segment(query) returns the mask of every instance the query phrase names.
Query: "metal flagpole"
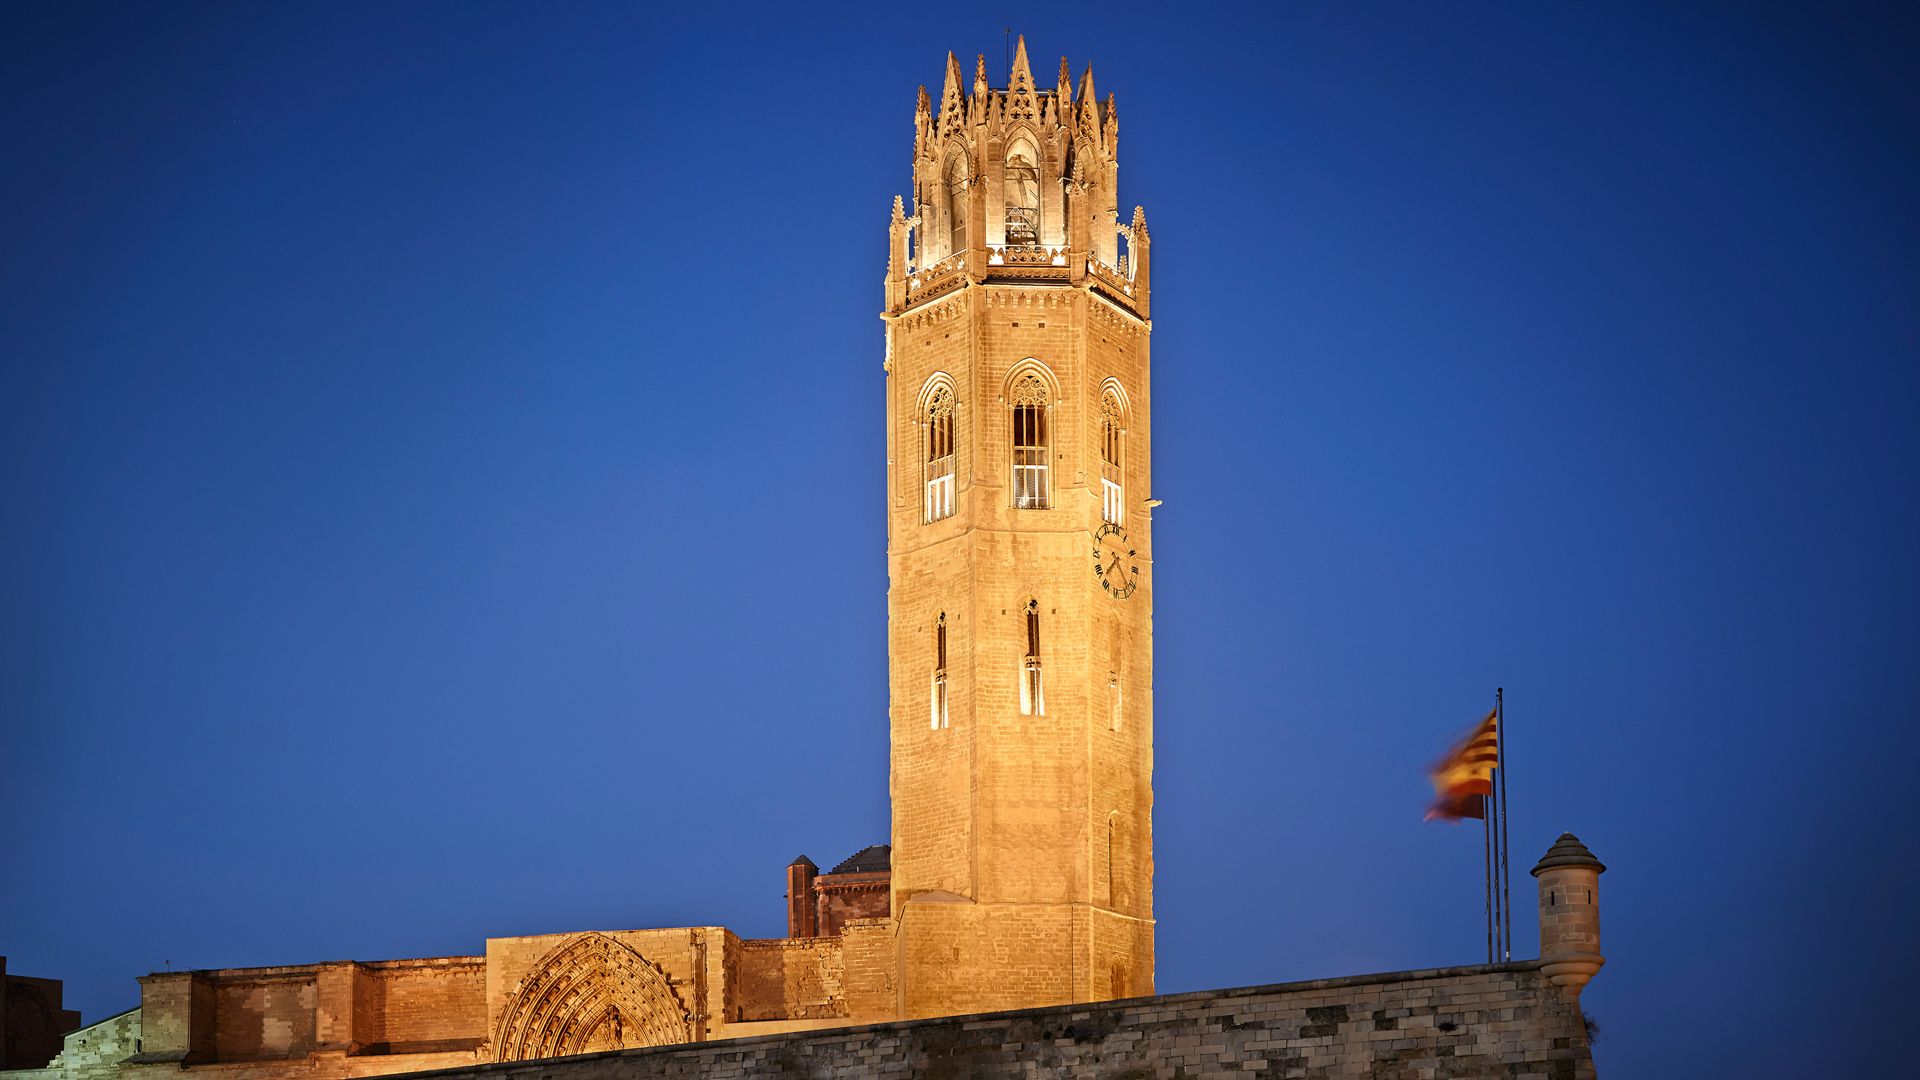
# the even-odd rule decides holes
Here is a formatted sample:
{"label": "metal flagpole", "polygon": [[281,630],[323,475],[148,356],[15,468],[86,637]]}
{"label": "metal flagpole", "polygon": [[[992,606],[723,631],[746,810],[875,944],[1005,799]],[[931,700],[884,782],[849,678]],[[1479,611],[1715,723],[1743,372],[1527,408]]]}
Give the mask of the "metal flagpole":
{"label": "metal flagpole", "polygon": [[1487,807],[1489,833],[1492,840],[1491,863],[1494,945],[1493,954],[1490,963],[1499,963],[1504,940],[1503,936],[1504,918],[1500,871],[1501,855],[1499,831],[1497,827],[1498,803],[1497,793],[1489,796]]}
{"label": "metal flagpole", "polygon": [[1491,796],[1482,795],[1483,842],[1483,878],[1485,886],[1485,917],[1487,936],[1487,948],[1488,964],[1493,963],[1495,954],[1494,937],[1493,899],[1491,841]]}
{"label": "metal flagpole", "polygon": [[1510,878],[1510,868],[1507,861],[1508,845],[1506,776],[1508,771],[1508,764],[1503,705],[1503,688],[1496,687],[1496,739],[1499,780],[1500,846],[1499,867],[1505,904],[1504,945],[1504,960],[1512,961]]}

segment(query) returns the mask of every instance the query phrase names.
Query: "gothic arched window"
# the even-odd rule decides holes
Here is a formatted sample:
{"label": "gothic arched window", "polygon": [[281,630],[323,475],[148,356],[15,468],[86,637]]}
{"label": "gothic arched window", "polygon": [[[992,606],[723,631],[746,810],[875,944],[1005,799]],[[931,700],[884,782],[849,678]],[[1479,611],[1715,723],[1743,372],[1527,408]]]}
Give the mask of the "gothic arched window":
{"label": "gothic arched window", "polygon": [[1005,162],[1003,193],[1006,235],[1005,242],[1010,246],[1029,246],[1039,243],[1039,173],[1036,153],[1030,143],[1023,139],[1015,143]]}
{"label": "gothic arched window", "polygon": [[954,469],[954,400],[950,389],[941,385],[926,399],[924,420],[923,497],[923,521],[929,523],[951,516],[955,508]]}
{"label": "gothic arched window", "polygon": [[949,254],[965,251],[968,246],[968,195],[969,177],[965,158],[957,154],[950,158],[946,169],[949,239]]}
{"label": "gothic arched window", "polygon": [[1124,524],[1124,423],[1123,408],[1116,394],[1110,390],[1103,394],[1101,412],[1101,445],[1100,449],[1103,520],[1118,525]]}
{"label": "gothic arched window", "polygon": [[1022,376],[1014,385],[1009,399],[1011,407],[1012,486],[1014,507],[1024,509],[1045,509],[1050,505],[1048,424],[1049,402],[1046,384],[1032,372]]}

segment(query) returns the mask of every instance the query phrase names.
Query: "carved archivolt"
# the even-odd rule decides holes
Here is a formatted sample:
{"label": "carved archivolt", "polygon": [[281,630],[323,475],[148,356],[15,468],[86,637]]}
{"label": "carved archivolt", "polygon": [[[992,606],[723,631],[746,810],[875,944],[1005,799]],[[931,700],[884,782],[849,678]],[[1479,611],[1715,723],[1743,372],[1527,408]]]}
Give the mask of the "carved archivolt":
{"label": "carved archivolt", "polygon": [[502,1061],[556,1057],[604,1050],[688,1042],[692,1037],[689,1018],[664,975],[638,952],[603,933],[577,934],[551,951],[515,986],[504,1007],[493,1039],[494,1059]]}

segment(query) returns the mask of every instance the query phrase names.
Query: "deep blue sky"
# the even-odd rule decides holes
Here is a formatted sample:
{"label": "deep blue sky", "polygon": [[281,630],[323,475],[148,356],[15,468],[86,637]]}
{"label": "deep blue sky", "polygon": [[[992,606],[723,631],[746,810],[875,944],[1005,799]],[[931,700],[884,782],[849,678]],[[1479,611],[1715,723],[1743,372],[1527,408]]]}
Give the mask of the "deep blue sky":
{"label": "deep blue sky", "polygon": [[1611,1076],[1845,1076],[1894,1051],[1894,1001],[1911,997],[1920,657],[1920,101],[1915,20],[1898,10],[1346,4],[1183,12],[1076,5],[732,9],[684,23],[613,5],[11,5],[0,35],[0,790],[5,792],[0,944],[14,971],[62,978],[89,1020],[134,1004],[146,970],[479,952],[486,937],[581,928],[721,923],[749,936],[782,931],[782,866],[802,851],[825,863],[887,836],[880,290],[889,200],[907,189],[914,87],[939,80],[946,50],[1002,58],[1004,25],[1024,32],[1045,81],[1065,51],[1120,101],[1123,203],[1147,205],[1155,242],[1158,981],[1168,991],[1476,961],[1481,954],[1478,830],[1422,824],[1426,763],[1508,687],[1520,945],[1534,947],[1527,865],[1567,828],[1602,856],[1606,968],[1585,996]]}

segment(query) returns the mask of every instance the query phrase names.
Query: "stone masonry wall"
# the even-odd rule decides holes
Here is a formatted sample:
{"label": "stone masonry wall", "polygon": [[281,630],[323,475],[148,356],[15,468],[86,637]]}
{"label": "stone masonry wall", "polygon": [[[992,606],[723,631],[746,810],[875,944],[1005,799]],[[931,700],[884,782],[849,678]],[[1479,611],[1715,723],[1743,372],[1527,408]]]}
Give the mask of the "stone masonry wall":
{"label": "stone masonry wall", "polygon": [[840,938],[811,938],[748,940],[740,941],[733,1015],[728,1020],[753,1021],[847,1017],[843,986],[844,965]]}
{"label": "stone masonry wall", "polygon": [[362,987],[378,1004],[377,1025],[359,1039],[392,1054],[476,1046],[486,1038],[486,976],[484,962],[452,958],[362,964]]}
{"label": "stone masonry wall", "polygon": [[0,1073],[4,1080],[122,1080],[121,1061],[141,1050],[141,1009],[133,1008],[68,1033],[64,1038],[62,1049],[46,1068]]}
{"label": "stone masonry wall", "polygon": [[421,1075],[452,1080],[719,1080],[738,1077],[897,1078],[1083,1077],[1092,1080],[1367,1077],[1378,1080],[1502,1077],[1517,1080],[1591,1080],[1595,1075],[1580,1011],[1545,980],[1537,962],[1407,972],[887,1024],[528,1062],[493,1064]]}

